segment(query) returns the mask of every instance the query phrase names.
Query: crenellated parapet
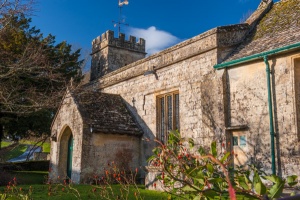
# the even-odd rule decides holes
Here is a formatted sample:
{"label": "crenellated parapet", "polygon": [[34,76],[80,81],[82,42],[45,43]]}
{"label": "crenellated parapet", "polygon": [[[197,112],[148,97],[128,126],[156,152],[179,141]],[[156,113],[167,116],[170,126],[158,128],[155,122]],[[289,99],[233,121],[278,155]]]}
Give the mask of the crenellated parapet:
{"label": "crenellated parapet", "polygon": [[91,79],[89,80],[94,80],[120,68],[132,63],[138,60],[145,58],[146,53],[145,50],[145,40],[141,38],[137,41],[136,37],[130,35],[129,40],[125,40],[125,34],[120,33],[118,38],[114,38],[114,31],[108,30],[100,36],[92,41],[92,50]]}
{"label": "crenellated parapet", "polygon": [[129,50],[145,53],[145,41],[143,38],[139,38],[139,39],[137,42],[136,37],[132,36],[129,37],[129,40],[125,40],[125,34],[121,33],[120,33],[118,38],[115,38],[114,35],[114,31],[108,30],[100,36],[99,36],[95,39],[92,42],[92,54],[93,54],[108,46],[112,47],[123,48]]}

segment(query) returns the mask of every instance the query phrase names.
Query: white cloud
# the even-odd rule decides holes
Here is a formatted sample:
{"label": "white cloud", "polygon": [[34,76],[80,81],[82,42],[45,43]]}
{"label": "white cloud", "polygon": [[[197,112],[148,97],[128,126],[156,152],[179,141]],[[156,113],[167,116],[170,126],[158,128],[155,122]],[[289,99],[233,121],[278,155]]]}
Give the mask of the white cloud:
{"label": "white cloud", "polygon": [[128,27],[126,31],[126,34],[138,37],[139,38],[144,38],[146,41],[146,52],[150,55],[165,49],[181,41],[180,39],[175,36],[172,35],[172,34],[162,30],[157,30],[155,26],[152,26],[147,29],[136,28],[132,27]]}

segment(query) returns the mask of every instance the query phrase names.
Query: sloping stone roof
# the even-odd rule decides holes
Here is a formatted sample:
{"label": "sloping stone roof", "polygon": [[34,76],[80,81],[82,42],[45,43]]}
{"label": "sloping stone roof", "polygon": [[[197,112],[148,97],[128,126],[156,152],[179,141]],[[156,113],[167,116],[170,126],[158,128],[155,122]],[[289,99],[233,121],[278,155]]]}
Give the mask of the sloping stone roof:
{"label": "sloping stone roof", "polygon": [[282,0],[279,2],[275,3],[269,12],[261,19],[256,27],[249,33],[244,41],[241,45],[239,45],[225,61],[229,61],[234,60],[255,54],[267,51],[286,46],[300,42],[300,0]]}
{"label": "sloping stone roof", "polygon": [[83,88],[81,89],[77,89],[70,92],[74,100],[78,107],[80,113],[83,118],[84,123],[91,125],[94,133],[100,133],[123,134],[137,136],[141,136],[143,133],[140,127],[134,119],[130,112],[126,106],[125,103],[120,95],[111,94],[103,93],[99,91],[86,90]]}

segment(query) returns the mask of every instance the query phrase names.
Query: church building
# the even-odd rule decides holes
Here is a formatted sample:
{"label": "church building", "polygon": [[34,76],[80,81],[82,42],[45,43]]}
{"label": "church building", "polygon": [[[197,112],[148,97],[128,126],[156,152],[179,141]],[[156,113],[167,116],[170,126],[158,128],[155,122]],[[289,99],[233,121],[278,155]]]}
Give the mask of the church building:
{"label": "church building", "polygon": [[220,150],[233,151],[239,155],[234,158],[234,165],[254,164],[261,167],[268,173],[275,173],[281,176],[295,174],[300,176],[300,25],[300,0],[282,0],[275,3],[271,0],[263,0],[257,9],[244,23],[224,26],[214,28],[146,58],[145,46],[147,41],[130,36],[127,40],[124,34],[120,34],[116,38],[113,31],[107,31],[92,41],[92,62],[89,82],[67,90],[52,124],[51,131],[51,167],[50,178],[55,181],[58,176],[71,178],[74,183],[86,183],[96,174],[101,174],[109,162],[117,162],[130,169],[140,168],[140,178],[145,180],[147,187],[151,189],[155,174],[148,166],[147,160],[152,154],[152,150],[157,144],[152,140],[156,139],[167,143],[168,131],[178,129],[183,137],[193,138],[196,144],[209,147],[212,141],[216,141]]}

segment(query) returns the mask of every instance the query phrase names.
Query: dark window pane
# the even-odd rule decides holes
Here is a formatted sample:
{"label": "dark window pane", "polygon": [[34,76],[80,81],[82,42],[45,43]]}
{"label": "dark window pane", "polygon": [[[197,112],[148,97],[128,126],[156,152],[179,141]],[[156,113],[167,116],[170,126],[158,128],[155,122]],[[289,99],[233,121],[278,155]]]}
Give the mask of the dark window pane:
{"label": "dark window pane", "polygon": [[160,138],[159,138],[162,142],[166,141],[164,139],[164,123],[165,117],[164,106],[165,108],[164,102],[164,98],[161,98],[160,101],[161,106],[159,107],[161,108],[160,111],[160,121],[161,119],[160,124]]}
{"label": "dark window pane", "polygon": [[173,129],[173,120],[172,105],[172,96],[167,96],[167,102],[168,110],[167,108],[168,112],[168,131]]}
{"label": "dark window pane", "polygon": [[233,136],[233,146],[238,146],[238,137],[237,136]]}
{"label": "dark window pane", "polygon": [[179,117],[179,94],[175,94],[175,129],[180,130]]}

